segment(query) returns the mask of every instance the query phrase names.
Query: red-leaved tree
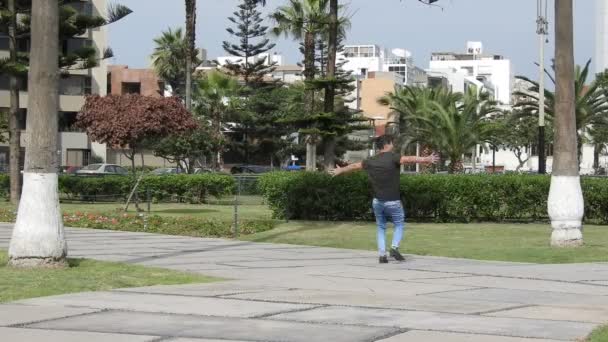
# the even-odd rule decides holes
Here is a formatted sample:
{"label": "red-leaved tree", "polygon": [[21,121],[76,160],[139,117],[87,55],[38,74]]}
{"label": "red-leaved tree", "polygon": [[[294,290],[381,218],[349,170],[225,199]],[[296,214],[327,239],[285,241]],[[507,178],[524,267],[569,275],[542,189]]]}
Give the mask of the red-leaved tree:
{"label": "red-leaved tree", "polygon": [[143,152],[146,142],[158,140],[170,135],[187,132],[197,128],[197,123],[190,112],[186,109],[178,98],[155,98],[132,94],[126,95],[101,97],[96,95],[87,97],[86,102],[77,118],[77,125],[85,130],[93,141],[106,144],[113,148],[121,148],[127,158],[131,160],[134,173],[135,167],[135,155]]}

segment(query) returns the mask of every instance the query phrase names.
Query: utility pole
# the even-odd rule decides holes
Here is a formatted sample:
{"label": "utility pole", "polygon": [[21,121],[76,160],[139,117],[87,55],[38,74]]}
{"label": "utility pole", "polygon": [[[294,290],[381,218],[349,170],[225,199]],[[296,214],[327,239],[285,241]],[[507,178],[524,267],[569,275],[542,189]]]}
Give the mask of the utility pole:
{"label": "utility pole", "polygon": [[545,46],[547,39],[548,31],[547,0],[537,0],[537,33],[539,36],[539,48],[540,52],[539,69],[539,109],[538,132],[538,174],[546,174],[546,155],[545,132],[545,51]]}

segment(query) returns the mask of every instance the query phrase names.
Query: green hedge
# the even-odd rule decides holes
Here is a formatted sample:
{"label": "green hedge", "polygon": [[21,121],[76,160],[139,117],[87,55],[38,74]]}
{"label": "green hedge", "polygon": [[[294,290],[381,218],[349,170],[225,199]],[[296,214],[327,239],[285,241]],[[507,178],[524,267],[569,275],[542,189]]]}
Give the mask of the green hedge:
{"label": "green hedge", "polygon": [[[498,222],[510,220],[533,221],[547,219],[547,198],[550,185],[550,177],[534,175],[404,175],[401,179],[401,194],[409,218],[420,220],[433,220],[439,222],[493,221]],[[332,178],[324,173],[288,173],[280,172],[263,175],[259,182],[260,190],[269,204],[275,217],[306,220],[353,220],[372,219],[371,202],[371,193],[366,174],[360,173]],[[585,219],[589,222],[607,224],[608,220],[608,179],[594,178],[583,178],[582,184],[586,205]]]}
{"label": "green hedge", "polygon": [[[219,197],[233,193],[235,186],[235,181],[231,176],[220,174],[202,174],[198,175],[173,175],[159,176],[145,175],[138,189],[138,193],[144,197],[149,190],[153,200],[157,201],[174,200],[180,201],[203,202],[207,196]],[[75,176],[60,176],[59,181],[60,192],[71,198],[95,200],[126,198],[135,184],[133,177],[122,176],[89,177]]]}
{"label": "green hedge", "polygon": [[[154,201],[165,201],[170,200],[182,202],[203,202],[207,196],[219,197],[234,193],[236,182],[232,176],[221,174],[210,174],[184,175],[169,175],[163,176],[145,175],[138,189],[139,195],[145,197],[148,190]],[[71,199],[96,201],[111,200],[124,200],[129,194],[135,183],[134,179],[130,176],[102,176],[98,177],[61,175],[59,179],[59,189],[61,193]],[[9,191],[9,175],[0,175],[0,197],[8,197]]]}
{"label": "green hedge", "polygon": [[0,174],[0,198],[8,198],[10,189],[10,179],[8,175],[6,174]]}

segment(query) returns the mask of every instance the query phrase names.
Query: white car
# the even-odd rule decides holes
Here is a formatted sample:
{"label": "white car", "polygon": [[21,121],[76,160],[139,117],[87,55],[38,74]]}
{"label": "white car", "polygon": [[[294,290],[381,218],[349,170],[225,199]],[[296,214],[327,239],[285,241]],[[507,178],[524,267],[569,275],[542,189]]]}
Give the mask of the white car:
{"label": "white car", "polygon": [[124,168],[118,165],[110,164],[91,164],[76,172],[76,174],[81,175],[126,175],[130,172]]}

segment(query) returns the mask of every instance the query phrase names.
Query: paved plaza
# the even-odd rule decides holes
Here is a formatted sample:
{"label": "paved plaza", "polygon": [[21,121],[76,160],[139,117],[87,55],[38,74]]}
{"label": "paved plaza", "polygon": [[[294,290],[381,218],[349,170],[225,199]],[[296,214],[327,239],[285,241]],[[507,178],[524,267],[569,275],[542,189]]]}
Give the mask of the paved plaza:
{"label": "paved plaza", "polygon": [[[158,235],[68,228],[70,256],[122,262],[194,272],[228,279],[223,282],[199,285],[163,286],[74,294],[18,301],[0,306],[0,341],[88,342],[217,341],[347,342],[370,341],[399,342],[487,342],[523,342],[574,341],[585,336],[596,326],[608,322],[608,263],[545,265],[465,260],[431,257],[410,256],[405,263],[377,264],[377,254],[372,252]],[[12,227],[4,224],[0,229],[0,248],[7,248]]]}

